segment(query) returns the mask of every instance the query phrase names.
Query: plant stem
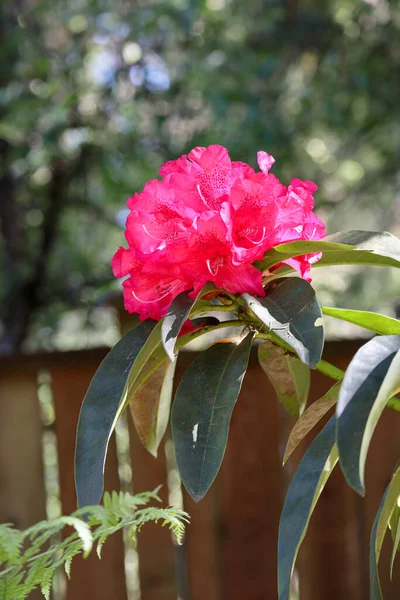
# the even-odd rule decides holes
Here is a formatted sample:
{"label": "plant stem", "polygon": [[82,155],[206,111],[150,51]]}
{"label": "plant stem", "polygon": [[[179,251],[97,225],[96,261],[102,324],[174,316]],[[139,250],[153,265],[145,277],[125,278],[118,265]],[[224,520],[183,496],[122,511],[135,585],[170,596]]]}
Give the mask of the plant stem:
{"label": "plant stem", "polygon": [[320,372],[337,381],[341,381],[345,375],[344,371],[337,367],[326,361],[321,359],[316,365],[316,369]]}
{"label": "plant stem", "polygon": [[223,294],[218,295],[218,299],[224,304],[228,304],[227,300],[228,300],[230,305],[236,305],[237,303],[237,296],[230,293],[224,290]]}
{"label": "plant stem", "polygon": [[238,305],[232,303],[228,305],[212,305],[208,303],[201,304],[200,301],[190,313],[189,318],[192,318],[196,316],[204,313],[215,312],[236,312],[238,308]]}

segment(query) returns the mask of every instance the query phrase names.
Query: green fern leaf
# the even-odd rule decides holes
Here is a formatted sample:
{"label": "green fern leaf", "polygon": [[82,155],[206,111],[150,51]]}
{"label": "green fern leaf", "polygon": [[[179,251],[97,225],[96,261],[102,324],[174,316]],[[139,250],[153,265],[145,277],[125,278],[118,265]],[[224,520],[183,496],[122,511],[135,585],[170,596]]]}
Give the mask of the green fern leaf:
{"label": "green fern leaf", "polygon": [[[130,535],[134,538],[138,530],[148,521],[161,522],[162,526],[168,526],[180,543],[183,538],[184,526],[188,519],[188,515],[182,511],[172,508],[144,507],[151,501],[159,501],[158,488],[152,492],[147,492],[134,496],[124,493],[104,494],[104,505],[80,508],[71,515],[37,523],[24,531],[19,531],[8,524],[0,525],[0,600],[25,600],[34,589],[39,587],[45,598],[49,600],[54,573],[62,565],[70,578],[72,558],[81,553],[85,557],[90,553],[95,543],[97,555],[101,558],[101,550],[108,537],[125,528],[129,531]],[[60,532],[66,527],[73,527],[73,532],[58,543]],[[28,549],[22,551],[24,541],[29,543]]]}

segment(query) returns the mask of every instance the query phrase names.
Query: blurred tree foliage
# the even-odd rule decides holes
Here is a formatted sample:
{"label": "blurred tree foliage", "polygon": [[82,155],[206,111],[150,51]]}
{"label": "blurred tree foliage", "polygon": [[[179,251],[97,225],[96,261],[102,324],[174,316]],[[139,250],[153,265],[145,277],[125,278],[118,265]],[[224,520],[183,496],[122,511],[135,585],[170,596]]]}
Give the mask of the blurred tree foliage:
{"label": "blurred tree foliage", "polygon": [[[400,136],[399,106],[400,88],[400,5],[398,1],[380,0],[167,0],[159,3],[148,0],[16,0],[2,4],[0,31],[2,42],[0,113],[1,198],[0,203],[0,349],[3,353],[19,350],[30,333],[51,335],[60,314],[68,307],[92,305],[112,279],[109,264],[112,253],[123,240],[121,229],[124,201],[156,175],[159,165],[199,144],[219,143],[228,147],[233,157],[254,163],[257,149],[266,149],[278,159],[274,172],[286,182],[294,176],[315,180],[320,186],[317,203],[319,212],[331,231],[346,228],[398,229],[400,217],[399,180]],[[354,298],[366,291],[356,284]]]}

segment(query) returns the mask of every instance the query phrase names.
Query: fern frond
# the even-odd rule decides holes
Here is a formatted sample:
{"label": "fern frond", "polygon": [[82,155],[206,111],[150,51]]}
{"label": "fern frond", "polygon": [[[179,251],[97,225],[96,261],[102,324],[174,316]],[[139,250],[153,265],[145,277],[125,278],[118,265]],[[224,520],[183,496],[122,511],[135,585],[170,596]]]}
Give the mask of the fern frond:
{"label": "fern frond", "polygon": [[11,524],[4,524],[0,529],[0,565],[3,563],[13,563],[18,560],[20,554],[23,541],[23,536],[21,532],[12,528]]}
{"label": "fern frond", "polygon": [[[146,505],[152,501],[159,501],[158,488],[152,492],[146,492],[133,496],[127,493],[105,493],[103,505],[84,507],[79,509],[70,515],[47,521],[42,521],[23,531],[16,530],[9,524],[0,525],[0,600],[25,600],[32,590],[39,587],[44,597],[49,600],[54,573],[58,567],[63,567],[70,578],[72,559],[81,553],[85,559],[90,553],[94,545],[100,559],[102,547],[109,537],[124,528],[134,537],[144,524],[150,521],[161,522],[161,526],[168,526],[180,544],[183,538],[185,523],[189,521],[187,513],[173,508],[160,508]],[[73,527],[73,532],[59,543],[53,542],[65,527]],[[24,552],[24,543],[29,545]]]}
{"label": "fern frond", "polygon": [[51,585],[52,585],[53,578],[56,567],[51,567],[46,570],[45,571],[42,578],[41,577],[40,585],[40,589],[42,593],[46,600],[50,600]]}

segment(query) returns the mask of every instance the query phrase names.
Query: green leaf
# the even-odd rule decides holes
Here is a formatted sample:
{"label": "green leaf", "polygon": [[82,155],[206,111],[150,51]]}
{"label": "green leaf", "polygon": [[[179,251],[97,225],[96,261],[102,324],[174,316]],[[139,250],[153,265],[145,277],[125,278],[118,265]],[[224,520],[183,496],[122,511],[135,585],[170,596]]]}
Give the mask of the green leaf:
{"label": "green leaf", "polygon": [[329,316],[337,318],[354,324],[377,333],[381,335],[400,334],[400,322],[396,319],[372,312],[355,310],[333,308],[327,307],[322,307],[323,314]]}
{"label": "green leaf", "polygon": [[90,528],[86,522],[73,516],[67,516],[63,518],[63,523],[70,526],[74,528],[79,536],[82,544],[82,549],[85,557],[87,557],[91,551],[93,544],[93,539]]}
{"label": "green leaf", "polygon": [[249,333],[239,345],[230,343],[224,344],[218,343],[199,355],[191,364],[185,373],[177,390],[172,411],[172,430],[178,467],[184,484],[188,491],[195,501],[199,501],[206,493],[218,473],[226,447],[230,420],[233,409],[239,394],[248,363],[253,333]]}
{"label": "green leaf", "polygon": [[390,567],[390,577],[392,581],[394,564],[397,553],[399,549],[400,543],[400,505],[399,507],[400,492],[398,498],[390,519],[390,523],[394,526],[392,530],[393,544]]}
{"label": "green leaf", "polygon": [[335,443],[335,424],[336,418],[334,415],[325,427],[310,445],[303,457],[291,481],[286,497],[280,521],[278,545],[278,594],[279,600],[289,600],[290,594],[290,581],[295,562],[300,545],[305,536],[311,516],[320,495],[337,461],[337,451]]}
{"label": "green leaf", "polygon": [[171,363],[168,359],[154,371],[139,390],[130,399],[130,408],[134,423],[140,439],[145,447],[152,455],[156,457],[159,444],[165,432],[168,422],[172,397],[173,380],[176,366],[176,361]]}
{"label": "green leaf", "polygon": [[363,496],[365,492],[364,476],[366,457],[373,432],[387,402],[400,389],[400,336],[392,335],[375,337],[360,348],[353,358],[346,372],[340,389],[337,410],[337,441],[341,468],[350,486]]}
{"label": "green leaf", "polygon": [[321,357],[324,341],[324,334],[321,310],[314,290],[309,283],[300,278],[288,277],[271,282],[266,288],[266,298],[254,297],[247,294],[241,294],[249,307],[260,320],[279,337],[295,350],[302,362],[314,369]]}
{"label": "green leaf", "polygon": [[383,231],[347,230],[346,231],[336,232],[325,237],[324,241],[332,243],[345,244],[353,246],[358,250],[364,250],[377,253],[383,256],[391,257],[400,261],[400,240],[391,233]]}
{"label": "green leaf", "polygon": [[333,234],[321,240],[302,240],[279,245],[267,252],[262,260],[254,263],[257,268],[264,271],[287,259],[308,254],[322,252],[323,256],[313,267],[348,264],[362,264],[400,267],[400,239],[387,232],[351,231],[346,231]]}
{"label": "green leaf", "polygon": [[188,317],[190,311],[195,301],[189,296],[186,290],[175,297],[169,308],[167,313],[163,319],[161,331],[161,337],[164,348],[171,361],[175,361],[175,344],[181,329]]}
{"label": "green leaf", "polygon": [[291,455],[305,437],[336,403],[338,398],[341,382],[336,382],[325,395],[310,405],[306,411],[301,416],[293,428],[288,439],[283,460],[283,464],[285,464]]}
{"label": "green leaf", "polygon": [[348,251],[353,247],[348,245],[334,242],[325,241],[327,238],[323,240],[302,240],[281,244],[271,249],[266,252],[263,259],[255,262],[254,264],[260,271],[265,271],[285,260],[296,257],[314,253],[325,252],[331,252]]}
{"label": "green leaf", "polygon": [[400,463],[395,468],[391,481],[386,489],[377,513],[372,529],[370,543],[370,600],[382,600],[382,592],[379,579],[378,566],[381,549],[387,528],[392,514],[397,504],[398,499],[400,495]]}
{"label": "green leaf", "polygon": [[130,331],[121,339],[107,355],[96,372],[92,380],[83,402],[78,423],[75,459],[75,481],[79,505],[94,505],[100,501],[103,490],[103,475],[108,443],[115,426],[121,399],[130,370],[141,350],[154,329],[154,321],[146,320]]}
{"label": "green leaf", "polygon": [[313,264],[311,268],[319,267],[345,265],[386,266],[400,268],[400,261],[396,260],[392,258],[368,251],[350,250],[352,251],[345,251],[334,253],[324,253],[320,260]]}
{"label": "green leaf", "polygon": [[162,343],[161,337],[162,321],[158,321],[153,328],[150,334],[141,348],[134,361],[128,376],[127,385],[127,390],[131,389],[146,365],[154,353],[158,350],[160,350],[164,360],[166,356]]}
{"label": "green leaf", "polygon": [[[159,501],[158,488],[151,492],[145,492],[133,496],[125,492],[105,492],[102,505],[88,506],[80,508],[70,515],[39,522],[21,532],[7,525],[0,524],[0,539],[5,541],[6,547],[10,547],[10,538],[18,541],[23,552],[16,554],[13,548],[5,566],[0,564],[0,600],[25,600],[35,588],[40,587],[44,595],[49,598],[54,571],[63,565],[69,579],[72,559],[79,554],[85,559],[95,548],[99,557],[102,546],[110,536],[122,530],[135,537],[142,526],[151,521],[162,526],[168,526],[179,544],[182,544],[185,522],[189,521],[187,513],[179,509],[147,506],[151,501]],[[59,537],[65,526],[73,527],[75,531]]]}
{"label": "green leaf", "polygon": [[202,297],[208,293],[216,289],[214,284],[210,283],[206,283],[195,299],[190,298],[187,291],[185,291],[176,296],[169,308],[167,313],[162,322],[161,331],[161,339],[166,352],[171,361],[175,361],[175,345],[180,332],[183,325],[188,318],[191,310]]}
{"label": "green leaf", "polygon": [[288,411],[292,415],[297,418],[302,414],[306,405],[307,401],[310,384],[310,371],[308,367],[297,358],[288,354],[281,348],[270,342],[265,342],[258,347],[258,356],[261,367],[267,375],[280,401]]}
{"label": "green leaf", "polygon": [[346,231],[333,234],[325,238],[326,241],[337,242],[353,245],[355,250],[347,251],[339,251],[334,255],[326,252],[321,259],[316,265],[321,266],[329,265],[352,264],[358,264],[400,267],[400,240],[395,236],[388,232],[350,231]]}

